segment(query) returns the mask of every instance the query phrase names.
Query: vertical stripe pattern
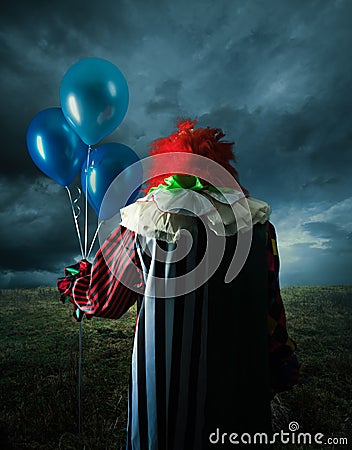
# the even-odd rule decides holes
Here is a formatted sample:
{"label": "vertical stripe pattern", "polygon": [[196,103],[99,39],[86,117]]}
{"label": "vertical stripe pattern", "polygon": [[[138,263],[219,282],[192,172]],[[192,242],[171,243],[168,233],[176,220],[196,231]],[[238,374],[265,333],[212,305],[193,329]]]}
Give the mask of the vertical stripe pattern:
{"label": "vertical stripe pattern", "polygon": [[[136,235],[131,231],[120,226],[108,239],[96,256],[91,275],[78,278],[73,289],[73,297],[77,306],[88,315],[119,318],[136,300],[138,313],[132,359],[132,367],[129,390],[127,437],[127,450],[202,450],[215,447],[209,443],[209,435],[219,427],[225,432],[247,431],[252,427],[253,431],[270,431],[271,426],[268,357],[265,347],[268,341],[267,326],[268,307],[272,304],[268,298],[268,275],[274,255],[278,262],[277,247],[267,250],[265,239],[266,225],[255,225],[251,253],[241,273],[231,283],[225,284],[224,277],[236,246],[236,236],[228,238],[224,258],[217,272],[202,286],[186,294],[176,297],[167,281],[191,271],[203,257],[206,247],[205,232],[200,222],[195,221],[192,248],[185,258],[174,262],[171,256],[176,245]],[[129,290],[120,279],[130,280],[136,276],[136,266],[142,279],[133,281],[145,284],[144,296]],[[164,278],[167,298],[157,298],[153,277]],[[160,258],[160,252],[165,252],[166,259]]]}

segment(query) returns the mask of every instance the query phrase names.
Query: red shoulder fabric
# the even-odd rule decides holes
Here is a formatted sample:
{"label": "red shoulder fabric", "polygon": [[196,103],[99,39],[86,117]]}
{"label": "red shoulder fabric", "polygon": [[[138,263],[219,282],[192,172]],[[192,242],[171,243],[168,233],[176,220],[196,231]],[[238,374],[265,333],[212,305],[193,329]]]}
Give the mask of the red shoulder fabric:
{"label": "red shoulder fabric", "polygon": [[109,237],[97,253],[92,266],[91,273],[77,279],[74,284],[72,292],[74,302],[83,313],[88,317],[95,316],[113,319],[118,319],[137,301],[138,293],[126,286],[135,286],[140,288],[143,284],[143,275],[136,252],[135,241],[135,233],[123,227],[119,226]]}

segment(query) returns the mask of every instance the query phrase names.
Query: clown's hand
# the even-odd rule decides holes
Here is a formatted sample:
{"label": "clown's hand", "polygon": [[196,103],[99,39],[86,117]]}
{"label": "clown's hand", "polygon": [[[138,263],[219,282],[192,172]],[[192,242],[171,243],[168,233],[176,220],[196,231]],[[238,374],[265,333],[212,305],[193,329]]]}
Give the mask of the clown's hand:
{"label": "clown's hand", "polygon": [[68,302],[72,303],[74,307],[73,316],[76,321],[81,321],[84,315],[82,311],[78,309],[73,299],[72,291],[75,281],[79,278],[89,275],[91,270],[91,263],[86,260],[82,260],[77,263],[73,265],[69,266],[64,269],[65,277],[57,279],[57,287],[60,295],[60,299],[64,304]]}

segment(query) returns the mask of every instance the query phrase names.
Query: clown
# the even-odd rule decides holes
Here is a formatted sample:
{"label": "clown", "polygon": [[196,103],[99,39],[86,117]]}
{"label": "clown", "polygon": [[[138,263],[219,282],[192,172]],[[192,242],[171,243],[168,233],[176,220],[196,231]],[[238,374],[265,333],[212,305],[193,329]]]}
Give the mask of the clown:
{"label": "clown", "polygon": [[121,222],[98,251],[92,265],[85,261],[69,268],[66,278],[58,282],[61,295],[68,295],[80,314],[118,319],[137,301],[137,319],[132,360],[127,429],[127,449],[173,450],[214,448],[211,438],[216,432],[241,433],[271,432],[271,401],[276,393],[290,389],[297,383],[299,367],[295,354],[296,344],[287,334],[285,314],[279,287],[279,259],[274,226],[270,222],[270,208],[267,203],[250,197],[248,191],[239,184],[231,142],[223,141],[224,135],[220,129],[196,128],[196,121],[180,121],[176,131],[167,137],[156,140],[151,145],[152,166],[145,196],[121,210]]}

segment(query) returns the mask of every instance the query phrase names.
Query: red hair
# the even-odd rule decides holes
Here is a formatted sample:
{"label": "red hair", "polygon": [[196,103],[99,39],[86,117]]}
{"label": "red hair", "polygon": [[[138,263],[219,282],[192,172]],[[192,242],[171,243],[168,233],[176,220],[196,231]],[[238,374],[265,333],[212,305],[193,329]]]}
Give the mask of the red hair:
{"label": "red hair", "polygon": [[[152,156],[164,153],[176,152],[191,153],[206,157],[214,161],[223,167],[238,181],[238,172],[229,161],[236,162],[232,149],[235,143],[221,140],[225,135],[221,129],[217,128],[194,128],[197,122],[196,118],[193,122],[189,119],[182,120],[178,118],[177,125],[177,130],[167,137],[157,139],[150,144],[150,148],[149,155]],[[167,168],[171,173],[160,175],[165,170],[165,166],[159,168],[155,162],[152,163],[150,178],[147,182],[146,192],[152,187],[164,183],[165,178],[176,173],[172,171],[172,158],[170,154],[170,164]],[[249,193],[241,186],[246,195]]]}

